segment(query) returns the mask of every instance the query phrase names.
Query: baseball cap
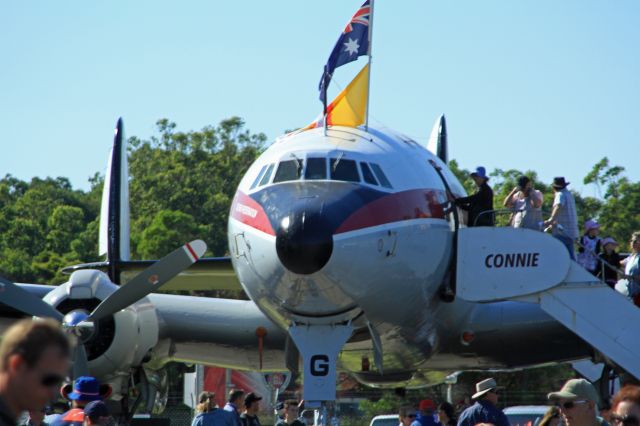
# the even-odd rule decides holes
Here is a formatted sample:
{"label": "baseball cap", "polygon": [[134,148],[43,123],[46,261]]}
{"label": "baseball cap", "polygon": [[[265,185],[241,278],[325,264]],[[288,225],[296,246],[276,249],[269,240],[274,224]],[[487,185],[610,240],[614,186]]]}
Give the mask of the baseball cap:
{"label": "baseball cap", "polygon": [[548,399],[552,401],[563,399],[571,401],[580,400],[584,399],[598,403],[599,399],[596,389],[590,382],[584,379],[569,379],[559,391],[550,393],[548,395]]}
{"label": "baseball cap", "polygon": [[434,410],[437,408],[435,402],[429,399],[425,399],[420,401],[419,405],[419,409],[420,411],[429,410]]}
{"label": "baseball cap", "polygon": [[250,407],[251,404],[256,401],[259,401],[263,398],[257,394],[253,392],[251,392],[246,395],[244,402],[245,407]]}
{"label": "baseball cap", "polygon": [[85,416],[89,417],[93,421],[97,421],[101,418],[110,417],[110,412],[106,404],[102,401],[92,401],[85,406],[84,410]]}

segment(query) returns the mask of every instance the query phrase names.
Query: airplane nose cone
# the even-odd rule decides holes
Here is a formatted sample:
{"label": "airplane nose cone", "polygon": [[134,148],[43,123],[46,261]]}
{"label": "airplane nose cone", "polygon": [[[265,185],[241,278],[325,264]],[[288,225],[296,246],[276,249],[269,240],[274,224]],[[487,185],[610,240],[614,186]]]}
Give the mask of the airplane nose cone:
{"label": "airplane nose cone", "polygon": [[292,212],[283,218],[276,233],[276,250],[281,263],[290,271],[299,274],[308,275],[318,271],[324,267],[331,256],[333,248],[332,230],[326,221],[321,216],[320,212],[315,209],[303,209]]}

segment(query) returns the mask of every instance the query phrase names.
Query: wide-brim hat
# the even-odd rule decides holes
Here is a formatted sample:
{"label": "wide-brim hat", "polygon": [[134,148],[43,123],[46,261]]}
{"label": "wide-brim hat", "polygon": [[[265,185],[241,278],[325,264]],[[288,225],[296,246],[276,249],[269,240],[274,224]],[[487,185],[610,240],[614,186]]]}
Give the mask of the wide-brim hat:
{"label": "wide-brim hat", "polygon": [[478,166],[475,171],[470,173],[470,176],[477,176],[482,178],[486,180],[490,179],[489,178],[486,174],[486,169],[482,166]]}
{"label": "wide-brim hat", "polygon": [[493,390],[502,389],[503,387],[497,385],[497,384],[494,378],[489,378],[477,383],[476,384],[476,394],[472,395],[472,399],[477,399],[489,392]]}
{"label": "wide-brim hat", "polygon": [[565,188],[568,184],[569,186],[570,182],[566,182],[564,177],[554,177],[553,184],[552,182],[552,187],[560,189]]}
{"label": "wide-brim hat", "polygon": [[607,237],[602,240],[601,239],[601,244],[604,248],[607,244],[613,244],[614,246],[618,246],[619,244],[611,237]]}
{"label": "wide-brim hat", "polygon": [[547,397],[551,401],[566,400],[570,401],[581,400],[586,400],[598,403],[599,401],[599,396],[594,386],[588,381],[584,379],[569,379],[563,386],[560,391],[549,393]]}
{"label": "wide-brim hat", "polygon": [[81,376],[76,379],[73,384],[67,384],[62,387],[60,392],[63,397],[68,400],[89,401],[103,400],[108,398],[112,392],[112,387],[108,384],[101,384],[94,377],[88,376]]}

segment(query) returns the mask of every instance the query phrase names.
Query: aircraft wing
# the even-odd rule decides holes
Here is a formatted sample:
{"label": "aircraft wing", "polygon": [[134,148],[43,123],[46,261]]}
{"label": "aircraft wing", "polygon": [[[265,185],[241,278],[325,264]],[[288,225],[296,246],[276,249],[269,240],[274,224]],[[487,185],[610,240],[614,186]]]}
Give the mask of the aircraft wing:
{"label": "aircraft wing", "polygon": [[[202,258],[187,269],[163,285],[162,291],[171,290],[243,290],[235,274],[229,257],[217,257],[215,258]],[[121,272],[121,279],[123,284],[128,282],[135,276],[153,264],[157,260],[122,260],[118,262],[118,267]],[[106,261],[71,266],[63,269],[65,273],[71,273],[78,270],[89,269],[95,269],[107,273],[110,263]]]}
{"label": "aircraft wing", "polygon": [[159,339],[153,350],[152,361],[161,364],[170,360],[227,367],[237,369],[261,371],[282,371],[286,369],[285,357],[287,341],[287,333],[265,316],[252,301],[161,294],[150,294],[148,298],[155,309],[159,320]]}

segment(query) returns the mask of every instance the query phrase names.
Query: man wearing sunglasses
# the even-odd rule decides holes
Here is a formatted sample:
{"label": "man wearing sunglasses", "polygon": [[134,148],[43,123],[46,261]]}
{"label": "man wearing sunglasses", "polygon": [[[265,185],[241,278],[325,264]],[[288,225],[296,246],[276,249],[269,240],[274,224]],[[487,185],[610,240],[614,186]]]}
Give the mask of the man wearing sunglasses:
{"label": "man wearing sunglasses", "polygon": [[475,404],[463,411],[458,421],[458,426],[474,426],[481,423],[488,423],[497,426],[511,426],[506,416],[501,410],[497,408],[499,389],[496,382],[493,378],[488,378],[476,384],[476,392],[471,398],[476,400]]}
{"label": "man wearing sunglasses", "polygon": [[599,399],[596,389],[590,382],[584,379],[570,379],[564,385],[560,391],[554,392],[548,394],[548,399],[558,405],[566,426],[608,426],[608,423],[601,418],[597,416],[598,410],[597,404]]}
{"label": "man wearing sunglasses", "polygon": [[60,328],[60,324],[53,320],[36,320],[26,319],[18,322],[8,329],[4,335],[0,347],[0,426],[15,426],[17,417],[22,411],[41,410],[54,398],[59,387],[69,370],[70,354],[70,344],[68,338]]}

